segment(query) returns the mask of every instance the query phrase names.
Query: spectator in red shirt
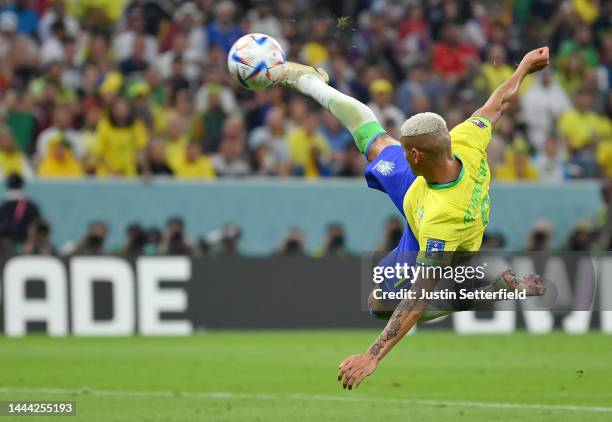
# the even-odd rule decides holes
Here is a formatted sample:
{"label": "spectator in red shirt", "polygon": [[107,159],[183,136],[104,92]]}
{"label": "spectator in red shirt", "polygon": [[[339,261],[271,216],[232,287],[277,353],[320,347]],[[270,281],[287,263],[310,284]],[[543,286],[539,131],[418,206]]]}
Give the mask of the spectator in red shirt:
{"label": "spectator in red shirt", "polygon": [[409,11],[406,18],[401,23],[398,30],[398,35],[399,39],[403,39],[407,36],[416,36],[421,38],[425,38],[428,36],[429,28],[428,22],[424,18],[423,8],[414,5]]}
{"label": "spectator in red shirt", "polygon": [[448,82],[452,82],[465,79],[468,75],[471,62],[477,60],[477,51],[474,46],[467,44],[463,44],[460,40],[460,26],[451,23],[446,25],[443,29],[442,41],[435,44],[433,49],[432,62],[432,66],[434,71],[444,77]]}

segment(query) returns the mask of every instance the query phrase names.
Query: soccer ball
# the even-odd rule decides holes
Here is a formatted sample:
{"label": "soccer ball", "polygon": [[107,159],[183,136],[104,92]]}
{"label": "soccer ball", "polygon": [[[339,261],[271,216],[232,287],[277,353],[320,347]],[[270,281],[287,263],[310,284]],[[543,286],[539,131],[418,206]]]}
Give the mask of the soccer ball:
{"label": "soccer ball", "polygon": [[229,52],[227,60],[229,72],[236,81],[243,87],[250,90],[261,90],[266,88],[275,83],[282,74],[286,56],[280,44],[273,38],[264,34],[255,33],[251,33],[242,37],[234,43]]}

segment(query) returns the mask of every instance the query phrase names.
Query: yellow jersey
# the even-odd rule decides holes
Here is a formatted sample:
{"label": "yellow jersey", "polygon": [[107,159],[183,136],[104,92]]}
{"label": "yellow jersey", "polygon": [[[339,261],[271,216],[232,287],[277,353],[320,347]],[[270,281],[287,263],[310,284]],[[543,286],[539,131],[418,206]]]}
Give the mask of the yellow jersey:
{"label": "yellow jersey", "polygon": [[188,161],[185,159],[174,161],[171,165],[176,178],[189,178],[193,179],[197,178],[202,179],[211,179],[215,178],[215,170],[211,161],[205,156],[201,156],[193,161]]}
{"label": "yellow jersey", "polygon": [[18,150],[11,151],[0,151],[0,172],[6,176],[12,173],[19,174],[23,176],[26,169],[24,168],[26,159],[24,154]]}
{"label": "yellow jersey", "polygon": [[490,206],[489,194],[490,172],[487,162],[486,148],[491,138],[492,133],[491,122],[484,117],[472,117],[457,126],[450,132],[452,153],[461,161],[461,172],[454,181],[443,184],[430,184],[421,176],[417,177],[406,193],[403,204],[404,212],[409,225],[419,244],[418,263],[429,265],[448,265],[456,263],[450,252],[477,252],[480,248],[483,234],[488,223]]}
{"label": "yellow jersey", "polygon": [[69,152],[70,153],[66,153],[66,158],[62,161],[57,160],[51,153],[47,154],[40,163],[38,167],[38,176],[41,178],[81,178],[84,174],[81,163],[75,158],[73,154]]}
{"label": "yellow jersey", "polygon": [[99,166],[98,171],[98,175],[104,175],[108,172],[122,176],[137,176],[137,159],[138,153],[148,144],[148,134],[144,123],[138,120],[129,126],[123,127],[117,127],[112,125],[108,119],[102,119],[98,124],[96,130],[96,143],[93,149],[95,155],[103,158],[109,167]]}
{"label": "yellow jersey", "polygon": [[189,142],[188,138],[186,134],[181,134],[178,138],[172,139],[167,139],[165,148],[167,163],[172,167],[179,165],[182,160],[183,162],[186,152],[187,146]]}
{"label": "yellow jersey", "polygon": [[612,137],[611,139],[603,140],[599,143],[596,151],[596,155],[597,161],[599,165],[604,176],[612,178]]}
{"label": "yellow jersey", "polygon": [[558,124],[558,130],[561,135],[566,138],[571,149],[578,150],[589,146],[595,142],[606,138],[612,131],[610,128],[610,123],[608,119],[594,112],[590,111],[583,113],[575,109],[566,112],[559,117]]}
{"label": "yellow jersey", "polygon": [[326,138],[317,132],[309,134],[302,127],[297,127],[288,134],[287,140],[292,161],[299,166],[303,167],[305,178],[315,178],[319,176],[319,172],[317,164],[313,156],[312,148],[315,147],[319,150],[321,157],[325,159],[331,157],[331,148]]}

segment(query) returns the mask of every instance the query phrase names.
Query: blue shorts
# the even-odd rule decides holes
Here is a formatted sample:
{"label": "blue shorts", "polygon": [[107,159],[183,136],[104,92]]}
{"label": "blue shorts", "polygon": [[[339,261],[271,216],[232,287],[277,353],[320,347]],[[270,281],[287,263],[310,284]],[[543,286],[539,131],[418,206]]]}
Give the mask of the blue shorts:
{"label": "blue shorts", "polygon": [[[403,204],[406,193],[416,177],[412,172],[404,155],[403,147],[394,145],[385,147],[377,158],[370,163],[363,172],[369,187],[386,193],[405,219]],[[419,247],[418,243],[408,224],[406,224],[404,233],[396,248],[379,261],[378,266],[387,267],[394,267],[397,263],[402,264],[415,265]],[[410,288],[411,284],[407,281],[398,285],[401,280],[390,278],[383,281],[379,286],[385,291],[396,291],[403,289]]]}

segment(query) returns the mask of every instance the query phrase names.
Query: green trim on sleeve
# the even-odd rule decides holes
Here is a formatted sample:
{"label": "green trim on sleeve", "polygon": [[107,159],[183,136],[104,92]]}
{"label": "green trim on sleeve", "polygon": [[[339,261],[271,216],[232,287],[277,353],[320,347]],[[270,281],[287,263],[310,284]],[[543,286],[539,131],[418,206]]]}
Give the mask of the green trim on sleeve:
{"label": "green trim on sleeve", "polygon": [[372,121],[364,124],[359,127],[354,131],[353,136],[355,142],[358,148],[361,153],[365,153],[368,146],[374,137],[378,136],[385,132],[384,128],[380,124],[378,121]]}
{"label": "green trim on sleeve", "polygon": [[491,127],[493,126],[491,120],[486,117],[482,116],[472,116],[469,118],[473,119],[477,119],[481,121],[487,125]]}

